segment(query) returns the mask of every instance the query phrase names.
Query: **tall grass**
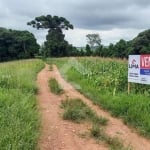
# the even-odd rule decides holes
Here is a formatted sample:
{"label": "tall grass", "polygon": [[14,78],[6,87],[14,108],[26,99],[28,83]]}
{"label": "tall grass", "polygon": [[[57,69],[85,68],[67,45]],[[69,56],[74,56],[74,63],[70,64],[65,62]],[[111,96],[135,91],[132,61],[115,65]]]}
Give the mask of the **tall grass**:
{"label": "tall grass", "polygon": [[71,120],[77,123],[80,123],[82,121],[89,121],[95,124],[102,125],[106,125],[108,120],[105,118],[97,116],[97,114],[81,100],[79,99],[68,99],[64,101],[63,100],[61,104],[61,108],[63,108],[65,110],[63,114],[63,118],[66,120]]}
{"label": "tall grass", "polygon": [[149,90],[150,92],[150,86],[146,85],[132,84],[132,88],[130,96],[127,93],[127,61],[115,60],[116,59],[93,58],[77,58],[78,62],[85,68],[79,71],[72,65],[67,71],[63,72],[63,65],[67,62],[66,58],[64,59],[58,59],[53,61],[59,66],[61,72],[66,79],[79,85],[80,87],[80,92],[84,93],[88,97],[96,104],[108,110],[112,115],[120,117],[124,120],[125,123],[130,125],[137,129],[140,133],[150,138],[150,95]]}
{"label": "tall grass", "polygon": [[39,115],[38,113],[36,101],[35,94],[37,91],[37,87],[35,82],[36,78],[36,76],[39,71],[44,65],[43,61],[37,60],[24,60],[22,61],[17,61],[5,63],[0,63],[0,149],[7,150],[24,150],[29,149],[31,150],[36,148],[37,140],[39,132]]}
{"label": "tall grass", "polygon": [[49,85],[51,92],[57,95],[59,95],[63,93],[63,90],[60,86],[55,78],[51,78],[50,80],[49,78]]}
{"label": "tall grass", "polygon": [[79,99],[67,99],[63,101],[62,102],[60,107],[64,109],[63,118],[63,119],[68,120],[70,120],[77,123],[80,123],[84,121],[88,121],[92,126],[92,127],[90,130],[90,136],[96,139],[96,140],[105,142],[110,148],[110,149],[117,150],[129,150],[129,149],[124,147],[124,146],[120,140],[116,138],[111,138],[104,132],[103,127],[108,124],[107,123],[108,120],[107,119],[100,116],[97,116],[97,114],[81,100]]}

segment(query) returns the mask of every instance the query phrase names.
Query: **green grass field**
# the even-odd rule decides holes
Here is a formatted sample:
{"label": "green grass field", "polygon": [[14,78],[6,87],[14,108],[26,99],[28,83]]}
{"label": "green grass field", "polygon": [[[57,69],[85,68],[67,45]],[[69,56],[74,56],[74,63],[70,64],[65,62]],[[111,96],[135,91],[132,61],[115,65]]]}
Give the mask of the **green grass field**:
{"label": "green grass field", "polygon": [[150,138],[150,85],[131,84],[131,92],[128,96],[127,89],[127,70],[128,68],[126,60],[107,59],[101,58],[96,58],[90,57],[92,58],[79,58],[71,59],[67,58],[55,59],[48,59],[47,62],[51,64],[53,63],[58,66],[64,78],[72,83],[72,82],[79,87],[79,91],[88,97],[96,104],[110,112],[112,115],[117,116],[123,119],[125,123],[135,128],[142,134]]}
{"label": "green grass field", "polygon": [[[149,102],[150,94],[150,86],[148,85],[131,84],[131,92],[128,96],[127,91],[127,61],[111,59],[96,58],[90,57],[92,58],[80,58],[72,59],[68,62],[69,58],[53,59],[51,58],[46,61],[50,64],[57,64],[64,78],[72,83],[80,87],[78,90],[88,97],[96,104],[110,112],[112,115],[117,116],[123,119],[125,123],[135,128],[142,134],[150,138],[150,100]],[[4,63],[0,63],[0,149],[7,150],[16,150],[37,149],[37,142],[39,135],[39,129],[40,119],[38,111],[37,106],[35,95],[38,91],[36,83],[36,77],[38,72],[44,67],[44,63],[41,60],[35,59],[33,60],[27,60],[8,62]],[[94,128],[90,130],[93,135],[97,134],[97,128],[93,127]]]}
{"label": "green grass field", "polygon": [[5,150],[29,150],[36,149],[38,136],[39,136],[39,125],[40,121],[37,106],[35,95],[37,93],[36,78],[37,73],[41,70],[44,65],[44,63],[40,60],[23,60],[21,61],[17,61],[4,63],[0,63],[0,149]]}

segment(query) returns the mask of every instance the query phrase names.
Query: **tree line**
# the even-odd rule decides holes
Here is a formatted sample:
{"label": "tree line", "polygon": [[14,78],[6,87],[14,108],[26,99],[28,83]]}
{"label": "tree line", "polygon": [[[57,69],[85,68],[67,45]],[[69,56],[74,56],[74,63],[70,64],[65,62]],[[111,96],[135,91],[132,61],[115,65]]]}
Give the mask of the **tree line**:
{"label": "tree line", "polygon": [[76,56],[91,56],[112,57],[127,58],[129,54],[145,54],[150,53],[150,29],[140,33],[139,35],[132,40],[128,41],[126,41],[122,39],[115,44],[110,44],[109,46],[105,46],[101,44],[101,37],[97,34],[88,34],[86,35],[87,41],[87,45],[83,48],[78,48],[74,47],[65,40],[65,36],[63,32],[65,30],[73,29],[74,28],[72,24],[65,18],[56,16],[47,15],[45,16],[41,16],[37,17],[29,22],[27,24],[39,30],[42,29],[47,29],[48,31],[47,35],[46,36],[46,40],[41,46],[41,47],[37,44],[36,40],[33,34],[28,31],[21,31],[3,28],[0,28],[0,61],[3,61],[17,59],[32,58],[36,56],[36,55],[40,55],[44,57],[53,57]]}
{"label": "tree line", "polygon": [[5,61],[19,59],[32,58],[36,55],[34,54],[38,54],[39,45],[37,43],[35,38],[33,34],[28,31],[21,31],[8,29],[4,28],[0,28],[0,61]]}
{"label": "tree line", "polygon": [[48,29],[48,33],[46,37],[46,40],[43,45],[42,50],[43,55],[47,57],[51,56],[52,57],[76,56],[95,56],[108,57],[112,57],[127,58],[129,54],[143,54],[150,53],[150,30],[147,30],[139,34],[137,37],[130,41],[126,41],[122,39],[118,42],[116,44],[112,44],[112,43],[108,46],[103,46],[101,43],[101,39],[99,35],[100,34],[88,34],[86,35],[87,39],[87,43],[88,43],[85,48],[78,49],[69,44],[64,38],[66,36],[63,34],[63,30],[73,29],[74,28],[72,24],[65,18],[56,16],[46,15],[48,16],[43,16],[37,17],[33,20],[27,23],[30,25],[35,28],[40,29],[40,28],[47,29]]}
{"label": "tree line", "polygon": [[[87,38],[88,43],[84,49],[82,47],[81,51],[81,55],[84,56],[94,56],[109,57],[126,58],[128,58],[128,54],[129,55],[137,54],[135,55],[144,54],[150,54],[150,29],[148,29],[138,34],[138,36],[134,38],[135,39],[128,41],[123,40],[125,39],[121,39],[115,44],[110,43],[109,46],[104,46],[101,44],[101,40],[98,34],[91,34],[87,35],[88,40]],[[95,46],[92,45],[96,44],[95,45]],[[96,36],[97,38],[94,37]]]}

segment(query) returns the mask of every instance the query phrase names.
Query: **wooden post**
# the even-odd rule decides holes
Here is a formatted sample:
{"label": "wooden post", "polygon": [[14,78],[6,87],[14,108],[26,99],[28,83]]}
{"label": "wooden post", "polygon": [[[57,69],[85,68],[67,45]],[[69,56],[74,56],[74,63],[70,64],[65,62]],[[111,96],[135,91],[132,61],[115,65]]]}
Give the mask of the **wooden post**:
{"label": "wooden post", "polygon": [[130,86],[131,86],[130,82],[128,82],[128,94],[130,94]]}

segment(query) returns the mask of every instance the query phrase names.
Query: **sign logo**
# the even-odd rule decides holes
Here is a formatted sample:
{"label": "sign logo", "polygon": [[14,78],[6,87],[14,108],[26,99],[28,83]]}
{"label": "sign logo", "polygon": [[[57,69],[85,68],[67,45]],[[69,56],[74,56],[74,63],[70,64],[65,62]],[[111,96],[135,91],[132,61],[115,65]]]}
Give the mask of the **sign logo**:
{"label": "sign logo", "polygon": [[139,69],[139,65],[137,63],[135,59],[134,58],[131,62],[131,64],[129,64],[129,68],[132,68]]}

